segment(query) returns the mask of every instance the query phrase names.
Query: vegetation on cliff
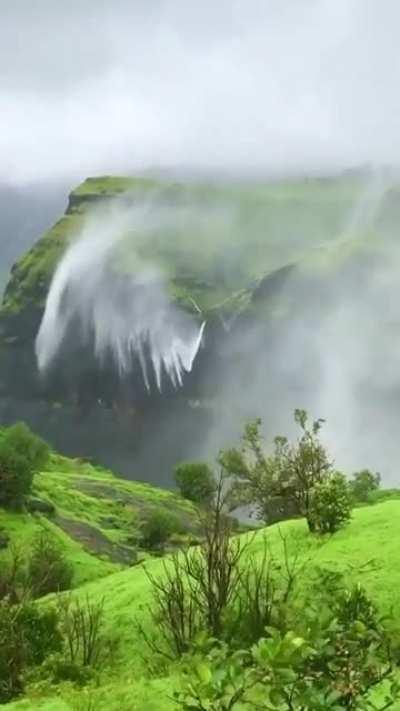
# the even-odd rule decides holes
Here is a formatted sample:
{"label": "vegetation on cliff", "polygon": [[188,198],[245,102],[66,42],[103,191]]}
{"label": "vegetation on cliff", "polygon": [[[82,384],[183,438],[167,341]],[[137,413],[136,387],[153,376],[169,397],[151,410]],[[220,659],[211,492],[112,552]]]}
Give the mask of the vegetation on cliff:
{"label": "vegetation on cliff", "polygon": [[[171,234],[153,234],[145,246],[144,253],[150,254],[154,264],[159,263],[168,272],[171,297],[192,311],[194,303],[206,313],[221,306],[235,312],[244,300],[244,290],[257,291],[259,281],[284,266],[303,259],[314,249],[328,246],[343,230],[346,217],[363,190],[362,182],[352,178],[262,184],[212,185],[183,184],[142,178],[105,176],[87,179],[71,193],[66,213],[14,266],[5,294],[0,316],[15,315],[29,308],[42,308],[52,274],[68,244],[78,235],[86,216],[95,208],[117,198],[123,198],[126,203],[143,200],[171,202],[181,208],[193,207],[191,234],[175,224]],[[208,223],[204,230],[203,217]]]}

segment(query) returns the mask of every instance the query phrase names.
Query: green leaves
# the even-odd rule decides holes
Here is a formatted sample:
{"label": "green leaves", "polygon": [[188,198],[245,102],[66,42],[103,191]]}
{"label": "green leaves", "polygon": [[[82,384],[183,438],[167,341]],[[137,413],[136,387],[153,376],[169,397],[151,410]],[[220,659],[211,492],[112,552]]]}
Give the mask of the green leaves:
{"label": "green leaves", "polygon": [[[290,618],[292,622],[286,630],[271,626],[265,627],[265,636],[249,649],[233,653],[227,644],[214,643],[205,655],[190,659],[187,668],[187,684],[177,696],[182,708],[187,711],[324,711],[344,711],[352,709],[359,711],[376,711],[391,706],[400,696],[400,684],[395,680],[390,639],[365,591],[359,585],[347,591],[336,587],[324,597],[304,599],[301,611],[293,608]],[[372,691],[381,687],[384,692],[384,705],[376,705]]]}

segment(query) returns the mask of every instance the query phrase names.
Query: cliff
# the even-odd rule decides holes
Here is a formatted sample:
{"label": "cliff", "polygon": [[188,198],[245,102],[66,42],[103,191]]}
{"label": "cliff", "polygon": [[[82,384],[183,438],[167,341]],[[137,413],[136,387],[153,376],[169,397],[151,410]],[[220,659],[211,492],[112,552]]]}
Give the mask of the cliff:
{"label": "cliff", "polygon": [[[267,354],[293,326],[306,320],[313,328],[340,289],[360,288],[371,276],[371,264],[378,264],[397,235],[398,193],[394,188],[377,201],[373,216],[365,217],[365,184],[358,178],[315,179],[261,184],[183,184],[140,178],[106,176],[87,179],[70,194],[65,215],[13,266],[0,311],[0,421],[25,418],[67,454],[97,454],[104,463],[126,472],[134,459],[157,482],[169,481],[159,470],[187,454],[185,443],[200,439],[211,421],[205,402],[217,393],[222,372],[233,371],[239,361],[253,365],[255,348]],[[166,274],[170,301],[199,320],[207,322],[204,345],[182,389],[147,393],[138,380],[123,382],[109,369],[101,369],[90,356],[62,362],[50,379],[39,379],[34,351],[34,344],[52,276],[66,249],[79,234],[90,216],[117,201],[126,207],[147,201],[155,210],[167,205],[177,211],[180,218],[157,227],[139,241],[140,258],[148,260]],[[147,443],[148,427],[156,429],[164,455],[155,455]],[[135,260],[129,259],[129,233],[125,239],[124,268],[135,269]],[[176,422],[173,437],[167,420]],[[138,250],[137,234],[133,242]],[[256,347],[253,335],[257,331]]]}

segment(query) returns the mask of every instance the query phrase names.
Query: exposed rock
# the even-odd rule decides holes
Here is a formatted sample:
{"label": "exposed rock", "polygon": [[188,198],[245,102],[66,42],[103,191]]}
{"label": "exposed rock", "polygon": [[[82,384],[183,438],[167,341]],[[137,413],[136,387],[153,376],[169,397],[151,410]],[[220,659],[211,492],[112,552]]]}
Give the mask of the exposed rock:
{"label": "exposed rock", "polygon": [[57,515],[53,521],[72,538],[79,542],[88,552],[97,555],[106,555],[112,562],[119,563],[126,565],[134,565],[137,561],[137,551],[130,547],[112,542],[98,529],[85,522],[80,521],[76,521]]}

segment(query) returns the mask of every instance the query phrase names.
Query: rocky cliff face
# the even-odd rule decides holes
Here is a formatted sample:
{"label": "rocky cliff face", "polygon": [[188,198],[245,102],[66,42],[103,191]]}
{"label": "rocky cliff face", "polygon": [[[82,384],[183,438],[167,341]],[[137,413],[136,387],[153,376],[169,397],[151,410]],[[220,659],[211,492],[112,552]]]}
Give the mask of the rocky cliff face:
{"label": "rocky cliff face", "polygon": [[[126,473],[166,483],[173,461],[202,452],[202,444],[213,421],[208,406],[219,390],[221,376],[248,362],[249,369],[271,367],[271,358],[284,334],[305,321],[311,329],[320,322],[339,289],[348,290],[356,278],[358,289],[369,279],[375,265],[382,259],[382,233],[386,244],[396,235],[397,193],[393,190],[381,200],[372,221],[349,225],[349,215],[364,193],[362,183],[349,179],[261,185],[184,185],[129,178],[102,177],[88,179],[71,193],[65,215],[13,266],[0,311],[0,420],[25,418],[67,453],[94,456]],[[160,394],[155,388],[149,393],[135,371],[121,377],[110,364],[97,362],[90,351],[74,347],[73,332],[69,337],[70,345],[45,379],[39,377],[34,350],[34,345],[54,270],[70,244],[96,209],[115,203],[116,198],[126,206],[149,200],[156,210],[165,205],[179,210],[179,219],[155,230],[140,245],[140,257],[150,259],[167,274],[170,300],[200,322],[207,321],[203,348],[180,389],[167,386]]]}

